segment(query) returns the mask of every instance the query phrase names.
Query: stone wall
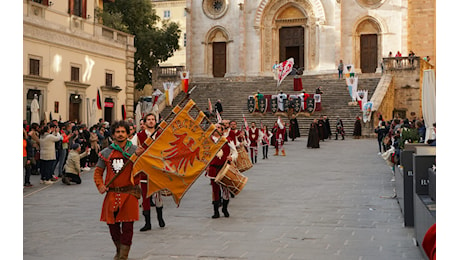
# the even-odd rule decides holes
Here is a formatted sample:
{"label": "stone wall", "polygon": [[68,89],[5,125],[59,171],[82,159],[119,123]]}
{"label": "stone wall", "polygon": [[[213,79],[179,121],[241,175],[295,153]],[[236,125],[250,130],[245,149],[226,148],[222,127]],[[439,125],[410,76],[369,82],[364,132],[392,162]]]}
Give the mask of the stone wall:
{"label": "stone wall", "polygon": [[[431,64],[436,65],[436,0],[408,0],[408,12],[407,17],[408,23],[408,50],[414,51],[416,55],[421,57],[430,56],[431,60]],[[403,56],[407,54],[403,54]]]}

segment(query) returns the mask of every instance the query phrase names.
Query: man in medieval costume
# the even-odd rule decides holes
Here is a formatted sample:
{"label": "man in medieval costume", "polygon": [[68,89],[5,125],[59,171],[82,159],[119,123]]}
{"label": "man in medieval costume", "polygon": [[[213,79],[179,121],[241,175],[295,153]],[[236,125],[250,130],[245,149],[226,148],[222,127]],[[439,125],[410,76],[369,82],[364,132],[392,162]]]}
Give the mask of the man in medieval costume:
{"label": "man in medieval costume", "polygon": [[[225,217],[229,217],[228,206],[230,198],[230,193],[227,187],[221,185],[215,181],[215,178],[219,172],[225,165],[225,164],[236,160],[238,156],[238,153],[233,143],[234,142],[226,142],[221,149],[211,161],[207,170],[207,176],[211,179],[212,195],[212,201],[214,212],[213,219],[221,217],[218,210],[220,205],[221,197],[222,195],[222,212]],[[218,140],[223,133],[223,126],[219,124],[215,124],[216,130],[213,134],[212,137],[215,142]]]}
{"label": "man in medieval costume", "polygon": [[314,119],[310,126],[307,144],[308,149],[309,148],[320,148],[319,139],[320,141],[319,132],[318,120]]}
{"label": "man in medieval costume", "polygon": [[[157,219],[160,227],[164,227],[165,223],[162,216],[163,205],[163,201],[161,196],[161,192],[155,192],[151,197],[147,197],[148,178],[146,174],[140,173],[141,178],[140,182],[142,191],[142,205],[143,211],[142,213],[145,219],[145,225],[139,231],[144,231],[151,230],[151,204],[155,204],[156,211],[157,215]],[[156,117],[152,112],[144,116],[144,129],[135,135],[132,140],[133,143],[138,146],[146,149],[147,147],[144,143],[146,139],[151,135],[153,139],[157,136],[152,136],[155,131],[156,121]],[[156,202],[151,203],[151,198]]]}
{"label": "man in medieval costume", "polygon": [[[138,198],[140,198],[139,177],[135,177],[131,182],[132,165],[129,161],[130,156],[134,153],[139,155],[144,151],[127,140],[129,129],[129,124],[125,121],[115,121],[111,127],[111,132],[114,142],[109,146],[100,152],[99,157],[94,173],[94,181],[98,190],[101,194],[106,193],[103,203],[100,220],[107,223],[113,241],[116,247],[116,254],[114,259],[124,260],[128,258],[129,251],[132,243],[133,231],[133,223],[139,219],[139,215]],[[104,170],[106,171],[105,182],[103,179]]]}
{"label": "man in medieval costume", "polygon": [[250,149],[251,160],[253,164],[256,163],[257,163],[258,145],[259,141],[262,136],[260,133],[260,129],[256,127],[256,126],[255,122],[252,122],[248,132],[249,135]]}
{"label": "man in medieval costume", "polygon": [[300,137],[300,132],[298,124],[298,121],[295,115],[296,114],[293,114],[290,120],[289,129],[289,136],[292,140],[293,141],[298,137]]}
{"label": "man in medieval costume", "polygon": [[283,145],[284,145],[284,139],[286,132],[286,128],[284,122],[283,123],[281,119],[279,116],[277,121],[275,134],[274,134],[276,137],[275,147],[276,151],[274,155],[274,156],[278,156],[279,154],[279,150],[281,150],[282,157],[286,155],[285,152]]}

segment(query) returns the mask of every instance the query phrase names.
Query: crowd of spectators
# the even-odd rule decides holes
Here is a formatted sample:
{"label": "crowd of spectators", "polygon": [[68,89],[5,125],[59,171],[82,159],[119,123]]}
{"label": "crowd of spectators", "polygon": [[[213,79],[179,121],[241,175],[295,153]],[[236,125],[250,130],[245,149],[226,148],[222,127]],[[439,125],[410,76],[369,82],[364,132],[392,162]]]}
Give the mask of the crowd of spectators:
{"label": "crowd of spectators", "polygon": [[70,151],[74,149],[89,154],[80,157],[80,171],[88,171],[97,163],[99,151],[110,145],[112,141],[110,136],[109,127],[109,122],[104,122],[101,118],[98,123],[88,128],[86,124],[71,122],[70,121],[62,122],[54,120],[48,123],[41,122],[41,124],[33,123],[28,125],[26,121],[23,122],[23,157],[25,174],[24,183],[24,187],[29,187],[33,186],[30,182],[30,175],[41,175],[40,184],[50,184],[65,176],[65,171],[66,161]]}
{"label": "crowd of spectators", "polygon": [[[407,118],[402,119],[397,116],[393,119],[389,121],[385,121],[381,115],[379,115],[379,122],[374,131],[377,135],[377,138],[379,150],[378,154],[383,156],[390,164],[399,164],[399,157],[401,148],[403,148],[405,143],[424,143],[426,138],[426,127],[423,118],[414,118],[411,120]],[[425,141],[430,145],[436,146],[436,122],[433,125],[433,131],[431,134],[431,139]]]}

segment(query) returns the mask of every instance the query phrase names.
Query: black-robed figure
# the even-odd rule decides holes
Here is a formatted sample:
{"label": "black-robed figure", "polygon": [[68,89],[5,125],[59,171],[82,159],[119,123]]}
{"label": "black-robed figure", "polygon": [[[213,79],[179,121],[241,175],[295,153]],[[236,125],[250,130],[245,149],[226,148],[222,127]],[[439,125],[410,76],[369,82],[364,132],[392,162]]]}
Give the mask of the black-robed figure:
{"label": "black-robed figure", "polygon": [[290,137],[293,142],[297,137],[300,137],[300,132],[297,119],[296,119],[294,115],[293,118],[290,119],[289,130],[289,139]]}
{"label": "black-robed figure", "polygon": [[319,128],[317,119],[314,119],[310,126],[307,144],[308,149],[309,148],[320,148],[319,141],[320,140],[319,135]]}

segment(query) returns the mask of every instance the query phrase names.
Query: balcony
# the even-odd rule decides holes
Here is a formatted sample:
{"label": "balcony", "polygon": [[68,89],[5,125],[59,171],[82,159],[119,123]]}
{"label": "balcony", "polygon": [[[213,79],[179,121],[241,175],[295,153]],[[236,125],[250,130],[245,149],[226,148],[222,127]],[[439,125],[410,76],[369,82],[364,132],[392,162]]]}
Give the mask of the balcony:
{"label": "balcony", "polygon": [[390,71],[403,70],[414,70],[419,69],[420,65],[420,57],[416,56],[412,56],[414,57],[391,57],[383,58],[383,70],[386,72]]}

